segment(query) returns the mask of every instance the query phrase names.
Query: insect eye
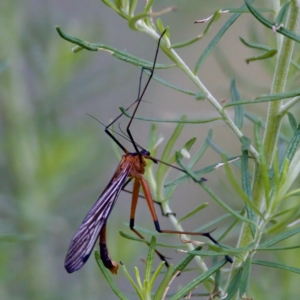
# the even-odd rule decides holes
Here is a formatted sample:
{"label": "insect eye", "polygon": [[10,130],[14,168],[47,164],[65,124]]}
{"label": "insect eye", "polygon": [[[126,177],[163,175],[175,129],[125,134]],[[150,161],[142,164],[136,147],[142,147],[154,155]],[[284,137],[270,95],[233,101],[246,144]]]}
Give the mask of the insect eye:
{"label": "insect eye", "polygon": [[145,149],[142,149],[140,153],[140,154],[149,156],[150,154],[150,152]]}

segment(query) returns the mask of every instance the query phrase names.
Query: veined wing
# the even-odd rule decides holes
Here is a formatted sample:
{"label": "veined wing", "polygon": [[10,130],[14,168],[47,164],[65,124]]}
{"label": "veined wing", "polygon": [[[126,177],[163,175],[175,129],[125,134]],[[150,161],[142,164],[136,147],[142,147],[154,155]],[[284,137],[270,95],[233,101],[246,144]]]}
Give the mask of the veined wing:
{"label": "veined wing", "polygon": [[85,264],[89,257],[99,236],[102,229],[105,224],[110,213],[115,203],[124,184],[132,166],[132,161],[123,162],[122,159],[113,177],[105,189],[84,219],[81,225],[75,234],[70,244],[65,261],[65,267],[67,272],[71,273],[81,268]]}

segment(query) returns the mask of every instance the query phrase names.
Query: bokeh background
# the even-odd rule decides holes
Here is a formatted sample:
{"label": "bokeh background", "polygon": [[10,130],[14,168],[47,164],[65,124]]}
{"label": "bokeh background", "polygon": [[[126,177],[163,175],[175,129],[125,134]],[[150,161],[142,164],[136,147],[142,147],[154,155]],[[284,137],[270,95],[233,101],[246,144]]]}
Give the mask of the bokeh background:
{"label": "bokeh background", "polygon": [[[59,25],[65,32],[88,41],[105,43],[148,60],[153,61],[156,43],[146,34],[131,31],[123,20],[99,0],[21,1],[4,0],[1,4],[0,97],[0,144],[1,179],[0,184],[0,299],[116,299],[104,279],[92,256],[83,269],[70,275],[64,270],[64,259],[70,240],[86,214],[110,179],[118,162],[111,143],[102,126],[86,115],[91,114],[105,124],[119,113],[118,107],[128,105],[136,98],[140,69],[112,57],[108,52],[94,52],[82,51],[76,54],[71,53],[72,45],[59,37],[54,26]],[[200,78],[220,101],[230,101],[230,80],[234,78],[244,99],[268,92],[272,77],[272,67],[261,63],[245,64],[245,58],[257,54],[240,43],[239,36],[271,44],[275,42],[273,35],[266,37],[265,29],[256,23],[251,16],[242,16],[225,35],[212,55],[205,62],[199,73]],[[138,114],[154,118],[177,118],[186,113],[190,119],[213,117],[216,113],[210,105],[152,81]],[[217,9],[228,7],[239,7],[243,1],[192,1],[159,1],[154,7],[155,12],[169,5],[175,5],[178,10],[162,16],[163,24],[171,28],[171,38],[173,43],[189,39],[203,32],[205,25],[193,25],[194,20],[208,17]],[[147,247],[119,237],[119,230],[129,232],[126,224],[129,220],[130,196],[122,193],[108,222],[108,241],[111,254],[115,260],[124,262],[132,274],[134,265],[144,268],[141,258],[146,257]],[[205,212],[183,224],[185,229],[192,230],[223,213],[206,194],[190,181],[180,186],[170,204],[179,217],[205,201],[210,204]],[[221,122],[207,125],[187,125],[178,143],[178,148],[191,137],[198,137],[194,152],[200,147],[206,136],[209,128],[214,128],[214,141],[233,155],[239,155],[240,147],[235,137]],[[270,296],[279,292],[275,287],[273,293],[268,287],[279,280],[291,291],[298,278],[294,275],[277,271],[252,283],[252,289],[259,295],[269,292],[269,299],[285,299]],[[207,175],[208,183],[224,201],[237,209],[243,208],[243,204],[226,184],[224,169]],[[192,67],[213,36],[229,16],[224,14],[205,38],[190,47],[178,50],[188,65]],[[158,75],[173,83],[192,90],[196,88],[177,70],[156,71]],[[132,130],[139,143],[146,146],[151,123],[134,121]],[[139,202],[136,223],[152,230],[153,225],[144,201]],[[121,271],[115,278],[119,287],[130,295],[132,290]],[[159,123],[158,133],[167,138],[171,135],[175,125]],[[214,151],[210,151],[198,167],[203,167],[221,159]],[[246,107],[261,117],[265,119],[266,105]],[[225,243],[235,245],[237,236],[234,232]],[[172,228],[167,219],[161,217],[162,228]],[[169,63],[168,59],[160,52],[158,62]],[[244,131],[251,136],[252,128],[247,122]],[[164,250],[176,261],[177,254],[171,250]],[[292,251],[289,258],[278,257],[282,263],[293,257]],[[222,227],[218,226],[215,237],[222,233]],[[120,126],[124,128],[127,121],[125,117]],[[263,270],[254,268],[254,272],[259,273]],[[267,6],[267,0],[260,3]],[[145,1],[140,1],[140,9]]]}

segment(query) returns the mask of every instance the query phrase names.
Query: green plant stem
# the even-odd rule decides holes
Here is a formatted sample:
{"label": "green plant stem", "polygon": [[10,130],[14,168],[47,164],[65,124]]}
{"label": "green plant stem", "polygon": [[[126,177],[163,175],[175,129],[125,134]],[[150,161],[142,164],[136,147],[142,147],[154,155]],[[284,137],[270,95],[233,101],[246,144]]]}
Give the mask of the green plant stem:
{"label": "green plant stem", "polygon": [[[282,100],[270,102],[269,107],[263,143],[263,148],[266,161],[269,167],[272,165],[274,154],[278,139],[282,116],[279,112],[282,104]],[[271,90],[271,94],[276,93],[283,92],[285,88],[293,50],[294,46],[294,41],[284,36],[278,56]],[[256,161],[254,178],[252,190],[253,198],[256,206],[260,208],[262,213],[265,209],[264,186],[262,178],[262,174],[260,166]],[[300,1],[293,0],[291,4],[289,15],[287,17],[287,23],[286,28],[292,31],[296,32],[298,28],[300,15],[299,16]],[[244,247],[253,241],[249,224],[244,223],[240,234],[237,247]],[[229,278],[228,284],[234,276],[237,268],[241,262],[236,260],[233,265],[231,274]],[[257,245],[259,242],[262,230],[259,230],[255,239]],[[259,227],[263,230],[265,224],[262,222]],[[245,260],[249,253],[245,253],[244,258]]]}
{"label": "green plant stem", "polygon": [[278,114],[281,117],[283,117],[290,109],[291,108],[300,101],[300,97],[298,97],[300,96],[296,97],[292,99],[286,103],[281,106],[279,111]]}
{"label": "green plant stem", "polygon": [[[281,5],[280,0],[273,0],[273,9],[274,9],[276,16],[279,13]],[[277,49],[280,49],[282,45],[283,37],[283,35],[278,35],[277,38]]]}

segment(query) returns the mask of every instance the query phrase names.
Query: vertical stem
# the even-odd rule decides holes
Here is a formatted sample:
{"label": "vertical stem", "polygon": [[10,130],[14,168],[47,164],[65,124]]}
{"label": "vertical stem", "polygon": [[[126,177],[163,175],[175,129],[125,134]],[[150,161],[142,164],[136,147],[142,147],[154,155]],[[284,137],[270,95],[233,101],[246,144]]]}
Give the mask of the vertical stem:
{"label": "vertical stem", "polygon": [[[270,168],[273,162],[274,152],[277,144],[281,123],[281,116],[279,115],[279,111],[282,104],[282,100],[270,102],[269,106],[265,131],[263,141],[263,148],[266,161]],[[286,37],[283,37],[282,42],[277,44],[281,46],[278,55],[270,94],[283,92],[285,90],[289,68],[294,47],[294,41]],[[265,208],[264,188],[260,165],[256,162],[253,185],[252,189],[253,199],[257,207],[263,212]],[[288,30],[296,32],[298,28],[300,16],[299,12],[300,4],[300,0],[293,0],[291,4],[287,21],[286,27]],[[244,223],[242,227],[238,242],[237,247],[244,247],[253,241],[249,224]],[[236,273],[237,266],[241,263],[240,260],[236,260],[233,265],[231,274],[229,279],[228,284]],[[260,237],[259,231],[256,237],[255,236],[256,243],[259,243]],[[246,253],[243,258],[246,258],[250,253]],[[265,224],[261,224],[262,229]]]}
{"label": "vertical stem", "polygon": [[[271,167],[273,160],[275,148],[277,144],[281,123],[281,118],[279,111],[283,100],[279,100],[270,102],[269,107],[266,125],[266,128],[263,141],[263,147],[266,161],[268,166]],[[294,41],[286,37],[285,37],[282,42],[279,52],[272,85],[271,90],[271,94],[283,92],[285,89],[292,54],[294,47]],[[264,208],[263,190],[260,169],[257,165],[253,187],[253,194],[256,205],[262,209]],[[293,31],[297,30],[299,23],[299,14],[300,0],[295,0],[291,2],[289,14],[287,17],[287,29]]]}

